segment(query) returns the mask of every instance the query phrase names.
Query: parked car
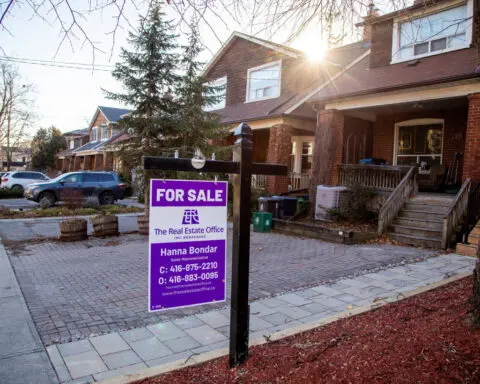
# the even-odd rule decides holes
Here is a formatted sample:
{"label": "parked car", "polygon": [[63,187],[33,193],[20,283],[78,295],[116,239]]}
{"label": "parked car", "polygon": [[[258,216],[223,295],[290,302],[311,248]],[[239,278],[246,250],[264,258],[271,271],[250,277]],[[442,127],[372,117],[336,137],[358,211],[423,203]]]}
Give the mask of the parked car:
{"label": "parked car", "polygon": [[105,205],[111,205],[117,200],[122,200],[124,197],[124,192],[125,186],[121,181],[118,175],[113,172],[72,172],[63,174],[52,180],[42,183],[37,183],[29,185],[25,192],[25,198],[38,202],[44,207],[53,206],[57,201],[61,201],[71,193],[79,192],[83,198],[97,197],[100,204]]}
{"label": "parked car", "polygon": [[11,171],[4,173],[1,177],[1,188],[14,192],[19,193],[23,193],[27,186],[33,183],[37,183],[41,181],[48,181],[51,179],[44,174],[40,172],[24,171]]}

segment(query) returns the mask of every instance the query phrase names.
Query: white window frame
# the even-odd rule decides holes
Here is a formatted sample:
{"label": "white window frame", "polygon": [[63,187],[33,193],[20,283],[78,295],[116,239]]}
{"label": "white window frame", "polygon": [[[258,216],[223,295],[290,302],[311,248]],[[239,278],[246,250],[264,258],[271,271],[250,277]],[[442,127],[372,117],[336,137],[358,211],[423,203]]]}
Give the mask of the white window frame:
{"label": "white window frame", "polygon": [[302,168],[301,170],[302,162],[302,157],[307,155],[302,155],[303,143],[312,143],[312,156],[313,156],[315,141],[315,136],[292,136],[291,140],[292,144],[295,143],[295,151],[292,155],[294,158],[292,172],[298,174],[302,174]]}
{"label": "white window frame", "polygon": [[70,139],[69,149],[74,149],[75,145],[75,139]]}
{"label": "white window frame", "polygon": [[440,164],[443,164],[444,142],[445,128],[444,119],[434,118],[423,118],[421,119],[415,119],[399,122],[395,124],[394,139],[393,161],[393,165],[397,165],[397,156],[409,157],[413,158],[417,157],[417,163],[419,163],[419,157],[424,157],[429,155],[427,154],[398,155],[399,130],[400,127],[425,125],[438,124],[442,124],[442,144],[441,153],[432,155],[440,158]]}
{"label": "white window frame", "polygon": [[[282,67],[282,60],[279,60],[271,62],[255,67],[247,69],[247,76],[246,97],[246,103],[254,102],[271,99],[278,98],[281,94]],[[279,80],[278,94],[271,96],[264,97],[260,98],[251,99],[249,98],[250,92],[250,82],[251,72],[257,71],[263,69],[274,66],[279,65],[279,77],[278,82]]]}
{"label": "white window frame", "polygon": [[[108,126],[107,124],[103,124],[99,127],[100,133],[100,141],[103,141],[108,139],[109,137],[109,131]],[[104,129],[106,129],[106,133],[105,138],[103,135]]]}
{"label": "white window frame", "polygon": [[223,77],[218,78],[209,82],[208,85],[214,87],[218,87],[225,86],[225,93],[224,97],[225,99],[221,108],[219,108],[216,106],[206,106],[204,107],[204,111],[208,112],[221,110],[225,108],[226,107],[227,91],[227,76],[223,76]]}
{"label": "white window frame", "polygon": [[[92,142],[94,142],[99,141],[98,134],[98,128],[99,127],[95,126],[93,128],[92,126],[91,141]],[[94,135],[94,131],[95,133],[95,138]]]}
{"label": "white window frame", "polygon": [[[447,4],[439,4],[427,9],[427,12],[423,9],[417,12],[394,19],[392,43],[392,55],[391,64],[394,64],[431,56],[437,55],[470,47],[472,42],[473,26],[473,0],[458,0]],[[448,48],[419,55],[413,55],[406,58],[399,58],[398,53],[400,50],[400,25],[404,22],[425,17],[460,6],[465,4],[467,5],[467,20],[466,37],[465,45]],[[429,43],[437,39],[433,38],[430,40],[424,41]]]}

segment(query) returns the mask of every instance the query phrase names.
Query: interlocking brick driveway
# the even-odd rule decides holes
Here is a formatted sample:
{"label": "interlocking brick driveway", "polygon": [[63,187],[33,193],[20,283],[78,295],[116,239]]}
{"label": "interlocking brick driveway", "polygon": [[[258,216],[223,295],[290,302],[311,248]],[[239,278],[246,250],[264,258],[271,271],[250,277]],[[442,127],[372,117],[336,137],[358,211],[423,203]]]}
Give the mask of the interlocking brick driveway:
{"label": "interlocking brick driveway", "polygon": [[[212,309],[212,305],[153,314],[147,313],[147,239],[138,235],[124,235],[117,239],[94,239],[77,243],[40,242],[34,243],[11,243],[7,249],[18,280],[40,335],[45,344],[69,341],[115,330],[135,328],[186,315]],[[435,251],[386,245],[368,245],[348,246],[323,242],[318,240],[304,239],[277,234],[252,233],[250,299],[257,299],[308,286],[382,266],[434,255]],[[229,256],[228,277],[231,272]]]}

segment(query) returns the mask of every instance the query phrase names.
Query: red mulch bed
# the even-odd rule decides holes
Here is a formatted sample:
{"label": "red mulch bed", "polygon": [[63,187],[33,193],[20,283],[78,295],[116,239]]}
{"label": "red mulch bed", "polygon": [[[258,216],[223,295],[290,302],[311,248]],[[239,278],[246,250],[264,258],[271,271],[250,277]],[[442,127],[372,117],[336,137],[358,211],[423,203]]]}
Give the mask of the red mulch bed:
{"label": "red mulch bed", "polygon": [[467,278],[449,285],[361,315],[341,320],[323,327],[281,340],[252,348],[249,360],[243,367],[231,370],[227,368],[227,357],[222,358],[197,366],[187,368],[142,381],[143,384],[211,383],[383,383],[480,383],[480,331],[465,324],[469,307],[468,301],[472,290],[471,278]]}

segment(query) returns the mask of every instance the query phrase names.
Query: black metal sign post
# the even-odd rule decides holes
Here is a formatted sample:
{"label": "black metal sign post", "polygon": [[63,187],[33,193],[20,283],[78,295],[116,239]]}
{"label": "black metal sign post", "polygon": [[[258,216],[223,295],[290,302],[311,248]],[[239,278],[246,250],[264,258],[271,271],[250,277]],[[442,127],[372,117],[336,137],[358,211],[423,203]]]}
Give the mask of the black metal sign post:
{"label": "black metal sign post", "polygon": [[171,170],[213,173],[227,173],[234,174],[233,225],[232,258],[232,275],[229,365],[233,367],[240,365],[248,358],[249,328],[249,306],[248,302],[249,282],[250,242],[251,174],[287,176],[287,166],[261,163],[252,163],[252,157],[253,145],[251,140],[252,130],[247,124],[243,123],[236,128],[234,133],[237,139],[234,145],[233,161],[224,161],[206,160],[204,165],[199,169],[193,166],[191,159],[184,159],[145,156],[143,160],[144,169],[154,170]]}

